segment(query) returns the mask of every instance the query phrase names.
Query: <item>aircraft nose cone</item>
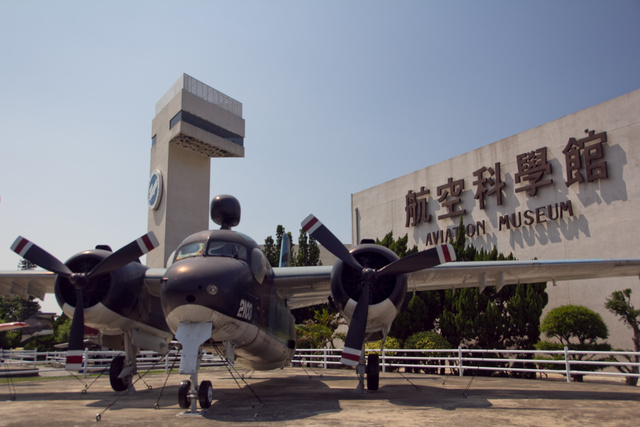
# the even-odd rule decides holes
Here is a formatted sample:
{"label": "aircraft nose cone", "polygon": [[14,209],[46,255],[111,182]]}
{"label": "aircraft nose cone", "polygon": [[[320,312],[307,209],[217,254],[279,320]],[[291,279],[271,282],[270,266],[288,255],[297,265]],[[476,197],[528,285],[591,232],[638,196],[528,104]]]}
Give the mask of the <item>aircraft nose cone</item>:
{"label": "aircraft nose cone", "polygon": [[165,280],[162,288],[161,299],[164,313],[167,315],[179,307],[186,305],[198,305],[216,311],[225,313],[231,309],[232,301],[238,293],[242,291],[243,285],[251,279],[251,274],[246,264],[233,258],[200,258],[182,260],[170,267],[165,274]]}

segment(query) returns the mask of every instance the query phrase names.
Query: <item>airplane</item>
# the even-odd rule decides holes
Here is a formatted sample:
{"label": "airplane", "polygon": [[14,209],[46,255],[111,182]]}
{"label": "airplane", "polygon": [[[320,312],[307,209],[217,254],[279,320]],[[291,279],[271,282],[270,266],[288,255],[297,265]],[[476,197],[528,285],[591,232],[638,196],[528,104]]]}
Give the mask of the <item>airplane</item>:
{"label": "airplane", "polygon": [[1,323],[0,326],[0,332],[30,327],[27,323],[21,322],[8,322],[6,323]]}
{"label": "airplane", "polygon": [[139,257],[159,245],[151,232],[115,252],[104,246],[79,253],[63,263],[23,237],[18,237],[11,247],[15,252],[48,272],[0,272],[0,291],[10,286],[22,289],[52,282],[57,301],[65,313],[73,318],[66,368],[77,369],[82,365],[82,338],[85,325],[100,331],[103,346],[124,351],[124,356],[116,356],[110,364],[110,384],[115,391],[131,391],[136,367],[135,355],[139,349],[149,349],[165,354],[174,335],[183,347],[179,374],[190,375],[190,380],[182,381],[178,391],[178,405],[195,413],[198,403],[204,411],[212,405],[213,389],[210,380],[198,381],[199,359],[205,345],[214,345],[232,363],[237,356],[239,364],[254,370],[281,369],[293,359],[296,342],[295,325],[291,310],[327,302],[330,297],[349,325],[341,360],[343,364],[356,367],[358,390],[363,391],[365,374],[369,391],[378,389],[379,362],[375,353],[364,360],[364,342],[386,337],[409,292],[470,287],[504,286],[510,284],[640,275],[640,259],[456,262],[452,246],[448,244],[435,247],[401,258],[385,247],[366,241],[349,250],[315,216],[310,215],[302,221],[302,228],[339,259],[332,266],[288,267],[283,255],[280,266],[272,268],[256,242],[233,228],[240,224],[240,202],[231,195],[219,195],[210,204],[211,218],[221,229],[202,231],[189,236],[177,247],[166,268],[149,268],[139,263]]}
{"label": "airplane", "polygon": [[10,330],[23,329],[21,343],[32,337],[37,336],[49,335],[53,334],[52,324],[53,322],[53,313],[42,313],[38,312],[27,319],[23,322],[9,322],[0,324],[0,332]]}

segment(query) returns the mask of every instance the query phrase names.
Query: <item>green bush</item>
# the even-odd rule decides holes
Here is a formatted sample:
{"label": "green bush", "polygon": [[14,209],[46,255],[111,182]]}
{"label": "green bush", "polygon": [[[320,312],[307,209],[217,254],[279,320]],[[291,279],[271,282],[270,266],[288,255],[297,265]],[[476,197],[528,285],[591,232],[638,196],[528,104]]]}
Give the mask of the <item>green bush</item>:
{"label": "green bush", "polygon": [[[406,349],[422,349],[426,350],[431,349],[451,349],[452,347],[450,343],[443,337],[439,334],[433,331],[423,331],[414,334],[407,338],[404,347]],[[436,357],[443,356],[443,354],[439,352],[428,352],[423,354],[424,357]],[[434,374],[438,373],[438,368],[424,368],[424,372]],[[421,368],[413,368],[413,370],[421,371]],[[444,375],[444,368],[442,368],[440,373]],[[433,364],[435,362],[430,360],[429,364]],[[414,354],[409,353],[406,355],[411,356]],[[412,369],[408,367],[407,371],[411,371]]]}
{"label": "green bush", "polygon": [[[385,342],[385,349],[397,349],[402,348],[400,341],[396,338],[388,336]],[[382,339],[377,341],[369,342],[365,343],[365,349],[371,349],[369,350],[377,349],[381,349],[382,343]],[[395,356],[397,352],[385,352],[385,356]]]}
{"label": "green bush", "polygon": [[[576,305],[564,305],[550,310],[541,323],[540,330],[550,337],[557,338],[560,342],[539,341],[534,347],[539,350],[563,350],[566,345],[570,350],[583,351],[611,351],[611,346],[607,343],[597,343],[598,339],[606,339],[608,335],[608,329],[601,316],[587,307]],[[572,355],[571,360],[606,361],[611,361],[611,357],[598,357],[594,355]],[[602,365],[578,365],[572,364],[572,370],[593,371],[602,370],[608,366]],[[546,369],[565,370],[565,366],[558,364],[545,364]],[[576,381],[581,382],[583,378],[582,374],[571,375]],[[565,360],[561,354],[551,358],[557,360]],[[538,360],[551,360],[542,356]],[[571,341],[577,339],[578,343]]]}
{"label": "green bush", "polygon": [[452,348],[451,344],[441,335],[433,331],[422,331],[412,335],[405,341],[404,348],[409,349],[448,349]]}

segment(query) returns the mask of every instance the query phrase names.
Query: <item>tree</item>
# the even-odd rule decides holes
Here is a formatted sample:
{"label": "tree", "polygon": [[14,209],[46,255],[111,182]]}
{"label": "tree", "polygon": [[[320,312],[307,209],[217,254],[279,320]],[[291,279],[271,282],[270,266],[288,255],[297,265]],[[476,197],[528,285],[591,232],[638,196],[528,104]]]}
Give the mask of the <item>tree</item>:
{"label": "tree", "polygon": [[32,270],[37,268],[37,265],[32,262],[24,258],[19,261],[18,268],[20,270]]}
{"label": "tree", "polygon": [[577,339],[579,345],[591,344],[595,344],[598,339],[604,339],[608,338],[608,329],[601,316],[597,313],[584,306],[574,305],[564,305],[553,309],[549,311],[543,320],[539,329],[549,337],[553,337],[558,339],[560,343],[566,346],[573,344],[571,340],[573,338]]}
{"label": "tree", "polygon": [[[549,337],[558,339],[560,343],[541,341],[534,347],[539,350],[560,350],[567,346],[570,350],[587,351],[611,351],[611,346],[605,342],[597,342],[601,339],[605,340],[608,336],[608,329],[601,316],[587,307],[576,305],[564,305],[550,310],[544,318],[539,329]],[[579,354],[572,356],[572,360],[607,361],[607,358],[599,358],[594,355]],[[592,371],[604,369],[605,365],[574,365],[574,369],[584,371]],[[583,374],[572,375],[576,381],[582,382]],[[559,367],[556,365],[552,365],[554,369]]]}
{"label": "tree", "polygon": [[322,308],[314,311],[313,319],[308,319],[301,323],[296,324],[297,340],[297,347],[302,348],[323,348],[327,346],[330,348],[335,348],[334,339],[344,339],[344,334],[335,333],[337,329],[344,322],[337,313],[332,313],[326,308]]}
{"label": "tree", "polygon": [[[548,301],[545,283],[505,285],[500,289],[492,286],[482,290],[475,288],[466,288],[443,292],[443,308],[439,323],[442,335],[454,346],[463,345],[470,347],[481,348],[530,349],[539,341],[539,325],[542,312]],[[479,250],[472,245],[467,246],[465,234],[460,231],[452,243],[458,261],[497,261],[514,260],[513,255],[503,256],[495,247],[491,251]],[[464,225],[461,220],[458,230],[464,230]]]}
{"label": "tree", "polygon": [[313,266],[318,265],[320,252],[316,239],[311,236],[308,236],[306,232],[301,228],[298,243],[298,249],[297,256],[291,259],[295,261],[294,266]]}
{"label": "tree", "polygon": [[[614,291],[606,301],[605,306],[608,310],[616,315],[627,325],[633,330],[633,352],[640,352],[640,309],[636,309],[631,302],[631,289],[626,289],[622,291]],[[630,367],[626,366],[615,366],[619,371],[628,373],[639,374],[638,364],[640,363],[640,357],[636,355],[632,357],[626,357],[628,362],[635,361],[635,365]],[[626,384],[634,386],[638,384],[638,377],[626,377]]]}
{"label": "tree", "polygon": [[[278,267],[279,265],[281,248],[284,234],[288,234],[290,243],[292,241],[292,237],[290,232],[287,233],[285,229],[282,225],[278,225],[276,229],[276,239],[274,240],[272,236],[268,236],[265,240],[264,248],[263,251],[267,259],[272,267]],[[294,259],[293,252],[291,255],[292,262]]]}
{"label": "tree", "polygon": [[[546,290],[546,283],[508,285],[500,288],[493,286],[483,289],[469,288],[441,291],[442,311],[438,324],[441,334],[455,347],[460,345],[471,348],[520,349],[532,350],[539,339],[539,325],[542,312],[548,301]],[[464,225],[461,219],[456,238],[452,242],[458,261],[498,261],[515,260],[512,254],[505,256],[495,247],[491,250],[478,249],[471,245],[467,246]],[[516,355],[519,359],[530,358],[529,354]],[[504,363],[494,363],[497,369],[507,365]],[[481,371],[481,374],[491,375],[491,371]],[[502,358],[507,357],[496,352],[497,357]]]}
{"label": "tree", "polygon": [[31,297],[27,299],[23,299],[18,296],[14,296],[13,298],[4,297],[0,297],[0,318],[4,319],[5,322],[21,322],[39,312],[40,308],[40,304]]}
{"label": "tree", "polygon": [[279,253],[276,248],[275,242],[271,235],[265,239],[265,243],[263,248],[263,252],[268,261],[272,267],[278,266],[278,261]]}
{"label": "tree", "polygon": [[397,255],[401,258],[419,251],[415,245],[410,249],[408,249],[408,233],[404,237],[400,237],[396,240],[393,239],[393,232],[391,231],[385,235],[385,237],[381,240],[376,239],[376,244],[384,246],[390,249]]}
{"label": "tree", "polygon": [[[28,299],[23,299],[15,295],[13,298],[4,297],[0,297],[0,320],[3,322],[21,322],[35,314],[40,310],[40,304],[31,297]],[[22,334],[21,330],[8,331],[0,332],[0,346],[3,348],[11,348],[19,346]]]}

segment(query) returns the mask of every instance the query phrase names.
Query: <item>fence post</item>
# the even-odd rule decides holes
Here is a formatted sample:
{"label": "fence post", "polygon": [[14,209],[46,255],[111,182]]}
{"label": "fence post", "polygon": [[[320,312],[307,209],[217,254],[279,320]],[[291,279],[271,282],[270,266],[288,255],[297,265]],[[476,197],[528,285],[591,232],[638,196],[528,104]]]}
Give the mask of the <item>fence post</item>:
{"label": "fence post", "polygon": [[459,372],[459,376],[463,377],[463,366],[462,347],[460,346],[458,346],[458,356]]}
{"label": "fence post", "polygon": [[382,348],[381,354],[382,362],[382,372],[385,373],[386,371],[386,360],[385,362],[386,354],[386,348]]}
{"label": "fence post", "polygon": [[88,348],[85,348],[83,356],[83,378],[87,379],[86,378],[87,376],[88,360]]}
{"label": "fence post", "polygon": [[569,359],[568,350],[569,350],[567,346],[565,346],[564,349],[564,353],[566,372],[567,382],[570,382],[571,380],[571,376],[570,363]]}
{"label": "fence post", "polygon": [[327,370],[327,348],[326,345],[323,349],[323,369]]}

